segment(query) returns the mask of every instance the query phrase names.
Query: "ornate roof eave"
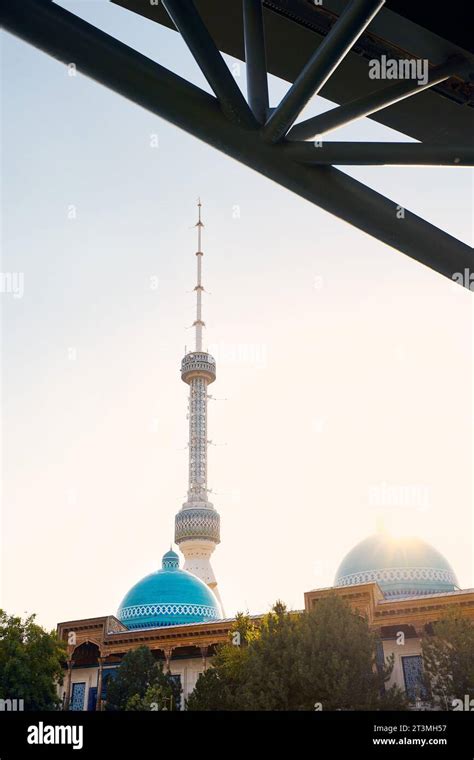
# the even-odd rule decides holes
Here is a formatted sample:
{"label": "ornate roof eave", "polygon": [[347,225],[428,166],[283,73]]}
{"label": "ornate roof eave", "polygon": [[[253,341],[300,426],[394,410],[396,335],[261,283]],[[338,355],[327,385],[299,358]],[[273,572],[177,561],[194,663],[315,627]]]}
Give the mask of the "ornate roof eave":
{"label": "ornate roof eave", "polygon": [[63,638],[65,633],[72,631],[78,632],[96,630],[111,630],[112,627],[121,628],[127,630],[125,626],[113,615],[104,616],[68,621],[64,621],[57,624],[57,633],[59,638]]}
{"label": "ornate roof eave", "polygon": [[423,595],[400,599],[385,599],[376,581],[351,586],[331,587],[313,590],[305,593],[305,609],[310,610],[314,603],[323,597],[333,594],[346,599],[352,607],[357,608],[365,614],[371,627],[388,626],[397,624],[416,625],[420,626],[437,620],[447,608],[458,607],[462,615],[474,621],[474,589],[461,590]]}
{"label": "ornate roof eave", "polygon": [[[101,656],[118,653],[131,648],[138,643],[149,646],[154,649],[174,648],[186,646],[209,646],[213,644],[224,643],[236,618],[229,618],[218,621],[206,623],[193,623],[171,626],[165,626],[154,628],[128,629],[124,626],[113,615],[104,617],[62,622],[58,626],[58,634],[61,639],[67,640],[69,632],[74,631],[77,635],[76,643],[68,648],[71,652],[81,644],[90,641],[92,634],[96,643],[99,638]],[[249,616],[257,624],[261,620],[262,615]],[[111,623],[116,630],[111,630]]]}

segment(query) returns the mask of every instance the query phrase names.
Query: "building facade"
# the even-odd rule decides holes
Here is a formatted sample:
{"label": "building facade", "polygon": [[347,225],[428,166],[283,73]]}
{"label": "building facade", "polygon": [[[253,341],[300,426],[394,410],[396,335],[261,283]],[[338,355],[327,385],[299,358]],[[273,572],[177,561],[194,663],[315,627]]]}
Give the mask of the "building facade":
{"label": "building facade", "polygon": [[[59,688],[65,710],[102,710],[106,699],[108,679],[113,677],[126,653],[140,646],[147,646],[179,682],[182,689],[181,710],[192,691],[200,674],[210,666],[217,646],[227,641],[234,620],[230,619],[135,629],[129,629],[114,616],[64,622],[58,625],[58,635],[68,646],[68,661],[63,685]],[[400,599],[386,598],[376,581],[354,585],[311,590],[304,594],[305,609],[309,612],[325,595],[334,594],[346,600],[353,610],[366,617],[371,629],[379,634],[382,644],[380,655],[386,658],[392,654],[396,660],[389,685],[396,684],[405,692],[414,706],[422,706],[424,697],[421,676],[421,638],[448,609],[455,610],[458,615],[474,622],[474,589],[421,595],[417,597]],[[258,624],[259,616],[253,616],[254,622]]]}

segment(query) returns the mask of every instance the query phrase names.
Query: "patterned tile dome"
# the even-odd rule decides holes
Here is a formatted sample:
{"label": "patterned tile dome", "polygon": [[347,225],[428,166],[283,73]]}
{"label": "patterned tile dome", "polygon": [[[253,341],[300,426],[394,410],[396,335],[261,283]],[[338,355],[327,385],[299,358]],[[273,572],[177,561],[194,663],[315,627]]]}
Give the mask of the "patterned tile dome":
{"label": "patterned tile dome", "polygon": [[396,539],[383,531],[365,539],[355,546],[344,558],[336,573],[335,586],[345,586],[377,581],[385,597],[406,598],[435,593],[453,591],[460,587],[453,570],[445,558],[433,547],[420,539],[415,537]]}
{"label": "patterned tile dome", "polygon": [[179,568],[179,556],[171,549],[162,557],[162,569],[149,574],[132,587],[123,600],[117,612],[117,617],[126,627],[131,629],[167,626],[187,623],[208,622],[221,619],[222,613],[219,603],[211,589],[202,581],[194,575]]}

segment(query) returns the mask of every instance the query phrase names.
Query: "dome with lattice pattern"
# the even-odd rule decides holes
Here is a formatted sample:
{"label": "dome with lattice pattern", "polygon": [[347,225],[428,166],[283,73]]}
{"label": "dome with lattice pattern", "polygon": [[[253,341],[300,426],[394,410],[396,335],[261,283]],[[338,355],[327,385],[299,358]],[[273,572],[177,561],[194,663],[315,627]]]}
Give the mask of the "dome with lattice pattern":
{"label": "dome with lattice pattern", "polygon": [[386,597],[404,598],[435,593],[454,591],[459,587],[457,579],[452,568],[443,555],[430,545],[417,537],[395,539],[383,531],[367,538],[359,543],[345,556],[336,573],[335,586],[346,586],[376,581]]}
{"label": "dome with lattice pattern", "polygon": [[133,586],[122,601],[117,613],[118,619],[129,629],[157,627],[200,622],[209,622],[223,618],[218,600],[210,588],[196,576],[180,568],[178,555],[170,549],[162,558],[162,568],[146,576]]}

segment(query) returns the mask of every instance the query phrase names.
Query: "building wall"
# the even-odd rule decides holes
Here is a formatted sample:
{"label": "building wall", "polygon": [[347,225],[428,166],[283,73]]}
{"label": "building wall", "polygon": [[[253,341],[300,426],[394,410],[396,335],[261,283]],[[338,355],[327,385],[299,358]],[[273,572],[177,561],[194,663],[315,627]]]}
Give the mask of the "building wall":
{"label": "building wall", "polygon": [[184,702],[192,692],[195,686],[200,673],[204,672],[204,665],[202,657],[171,661],[170,664],[170,670],[172,675],[181,675],[181,685],[183,690],[181,698],[182,700],[182,709],[184,709]]}
{"label": "building wall", "polygon": [[[201,657],[194,658],[178,659],[170,662],[170,671],[172,675],[179,675],[181,679],[182,692],[181,699],[181,706],[184,710],[185,701],[193,691],[200,673],[204,672],[204,663]],[[71,694],[72,696],[75,683],[85,683],[84,704],[83,710],[87,710],[90,688],[97,687],[98,681],[98,667],[92,666],[93,667],[73,668],[71,680]],[[65,688],[65,681],[59,689],[60,695],[62,699]],[[103,676],[107,673],[108,668],[104,665]],[[210,657],[207,662],[209,663]]]}
{"label": "building wall", "polygon": [[[385,659],[394,654],[394,666],[391,677],[386,686],[397,685],[400,689],[405,690],[405,681],[402,658],[408,656],[421,655],[421,643],[419,638],[405,638],[405,644],[399,644],[393,639],[383,641],[383,652]],[[193,691],[199,676],[204,670],[204,664],[201,657],[172,660],[170,664],[170,674],[180,676],[182,689],[181,702],[181,709],[185,708],[185,701]],[[84,710],[86,710],[89,702],[89,691],[91,687],[97,687],[98,667],[87,667],[83,668],[74,668],[72,672],[71,687],[72,696],[74,683],[85,683]],[[60,689],[61,698],[65,688],[64,684]],[[104,666],[103,675],[107,673],[108,667]],[[209,666],[211,658],[207,659],[207,666]]]}

